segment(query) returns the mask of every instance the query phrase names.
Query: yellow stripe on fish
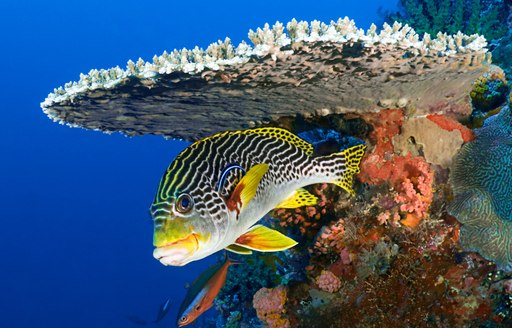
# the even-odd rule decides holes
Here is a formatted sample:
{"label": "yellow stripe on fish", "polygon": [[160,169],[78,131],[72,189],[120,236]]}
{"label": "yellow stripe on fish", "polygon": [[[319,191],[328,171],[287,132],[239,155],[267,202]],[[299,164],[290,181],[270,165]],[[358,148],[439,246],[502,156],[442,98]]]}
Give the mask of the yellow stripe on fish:
{"label": "yellow stripe on fish", "polygon": [[[314,205],[317,201],[316,197],[305,190],[304,186],[319,183],[334,183],[352,194],[353,175],[359,173],[359,165],[365,149],[365,145],[358,145],[328,156],[313,157],[313,146],[287,130],[279,128],[259,128],[247,130],[223,132],[198,141],[182,151],[170,165],[162,178],[151,209],[155,226],[154,235],[155,257],[167,265],[183,265],[202,258],[224,248],[235,252],[248,254],[251,250],[266,251],[277,251],[292,247],[296,242],[276,231],[272,233],[266,229],[254,226],[260,218],[274,208],[279,207],[291,208]],[[269,242],[264,238],[273,238]],[[244,241],[253,243],[244,245]]]}

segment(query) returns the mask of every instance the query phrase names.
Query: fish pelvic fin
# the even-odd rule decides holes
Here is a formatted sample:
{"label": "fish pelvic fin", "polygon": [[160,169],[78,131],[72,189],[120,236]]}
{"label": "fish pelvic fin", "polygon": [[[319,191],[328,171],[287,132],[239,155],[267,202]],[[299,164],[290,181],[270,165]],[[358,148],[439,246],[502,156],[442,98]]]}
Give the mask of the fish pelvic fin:
{"label": "fish pelvic fin", "polygon": [[227,202],[227,205],[230,210],[235,210],[239,213],[241,209],[247,206],[256,194],[257,188],[264,174],[268,171],[269,165],[264,163],[260,163],[253,166],[244,176],[239,182]]}
{"label": "fish pelvic fin", "polygon": [[234,253],[244,255],[250,255],[252,254],[252,250],[236,244],[232,244],[224,248],[227,250]]}
{"label": "fish pelvic fin", "polygon": [[330,168],[334,166],[336,170],[340,169],[343,170],[342,177],[335,179],[330,182],[344,189],[352,195],[356,195],[352,187],[353,185],[353,175],[360,173],[360,168],[359,166],[362,158],[365,152],[366,146],[362,144],[345,149],[341,152],[318,158],[322,166]]}
{"label": "fish pelvic fin", "polygon": [[254,225],[249,231],[237,238],[235,244],[242,247],[262,252],[267,252],[282,251],[297,245],[297,242],[281,233],[277,231],[261,225]]}
{"label": "fish pelvic fin", "polygon": [[306,206],[315,206],[318,202],[318,198],[310,193],[306,189],[301,188],[294,191],[291,195],[276,206],[276,208],[296,208]]}

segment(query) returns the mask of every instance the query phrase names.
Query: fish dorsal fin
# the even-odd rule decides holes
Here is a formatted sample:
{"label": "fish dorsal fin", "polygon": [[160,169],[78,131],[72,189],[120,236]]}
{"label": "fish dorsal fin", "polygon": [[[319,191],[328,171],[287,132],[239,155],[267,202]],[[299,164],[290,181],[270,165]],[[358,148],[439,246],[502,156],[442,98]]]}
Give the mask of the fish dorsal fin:
{"label": "fish dorsal fin", "polygon": [[233,244],[232,244],[224,248],[227,250],[233,252],[237,254],[246,255],[250,255],[252,254],[252,250],[249,249],[239,245]]}
{"label": "fish dorsal fin", "polygon": [[282,251],[295,246],[297,242],[277,231],[261,225],[254,225],[249,231],[237,238],[235,244],[245,248],[263,252]]}
{"label": "fish dorsal fin", "polygon": [[240,181],[237,185],[231,196],[228,200],[227,205],[230,210],[236,210],[238,212],[249,204],[256,194],[257,188],[264,174],[268,171],[269,165],[264,163],[254,165]]}
{"label": "fish dorsal fin", "polygon": [[291,195],[276,206],[276,208],[296,208],[306,206],[315,206],[318,202],[318,198],[303,188],[301,188],[294,191]]}
{"label": "fish dorsal fin", "polygon": [[256,134],[265,136],[271,138],[276,138],[286,142],[295,146],[304,151],[307,155],[312,156],[314,149],[311,144],[285,129],[281,128],[267,127],[263,127],[265,128],[260,128],[250,129],[242,131],[242,133],[247,134]]}

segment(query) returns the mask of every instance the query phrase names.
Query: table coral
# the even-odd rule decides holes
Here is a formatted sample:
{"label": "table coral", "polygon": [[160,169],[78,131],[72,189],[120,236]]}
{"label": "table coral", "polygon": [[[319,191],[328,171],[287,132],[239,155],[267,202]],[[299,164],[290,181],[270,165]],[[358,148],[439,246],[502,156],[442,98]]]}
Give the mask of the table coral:
{"label": "table coral", "polygon": [[488,119],[483,128],[475,130],[476,140],[464,146],[459,155],[455,158],[450,179],[453,187],[454,199],[448,208],[450,214],[457,218],[461,225],[460,241],[466,250],[478,252],[487,259],[495,262],[501,268],[505,270],[512,270],[512,147],[512,121],[510,107],[506,106],[498,115]]}
{"label": "table coral", "polygon": [[73,126],[109,132],[119,131],[129,135],[155,134],[192,141],[223,131],[259,126],[286,116],[322,116],[338,113],[367,113],[389,108],[408,108],[419,113],[442,112],[456,112],[460,115],[470,114],[472,108],[466,100],[472,81],[489,70],[490,57],[487,52],[485,39],[477,34],[469,36],[459,33],[452,35],[440,34],[435,38],[419,35],[408,26],[397,23],[391,25],[385,24],[379,31],[374,24],[367,31],[357,28],[352,20],[345,18],[325,24],[319,21],[307,22],[293,20],[286,24],[278,23],[249,32],[249,41],[234,46],[229,38],[212,44],[207,49],[195,48],[165,52],[149,61],[129,61],[126,68],[94,69],[87,74],[81,74],[79,81],[68,83],[52,92],[41,105],[45,113],[53,120]]}

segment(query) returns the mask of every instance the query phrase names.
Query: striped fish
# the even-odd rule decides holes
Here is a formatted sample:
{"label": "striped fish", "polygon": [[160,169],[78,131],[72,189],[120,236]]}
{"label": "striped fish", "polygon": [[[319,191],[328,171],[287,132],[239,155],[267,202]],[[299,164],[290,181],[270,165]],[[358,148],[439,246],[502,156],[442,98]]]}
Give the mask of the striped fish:
{"label": "striped fish", "polygon": [[192,261],[201,259],[215,252],[224,249],[241,254],[249,254],[253,251],[278,251],[287,249],[296,245],[295,241],[275,230],[255,223],[273,208],[293,208],[316,205],[318,199],[302,187],[318,183],[334,183],[352,194],[353,175],[359,173],[359,163],[364,153],[365,145],[358,145],[328,156],[313,157],[313,146],[285,129],[277,128],[257,128],[248,130],[223,132],[198,141],[182,151],[170,165],[161,180],[150,211],[154,221],[154,257],[165,265],[182,266]]}

